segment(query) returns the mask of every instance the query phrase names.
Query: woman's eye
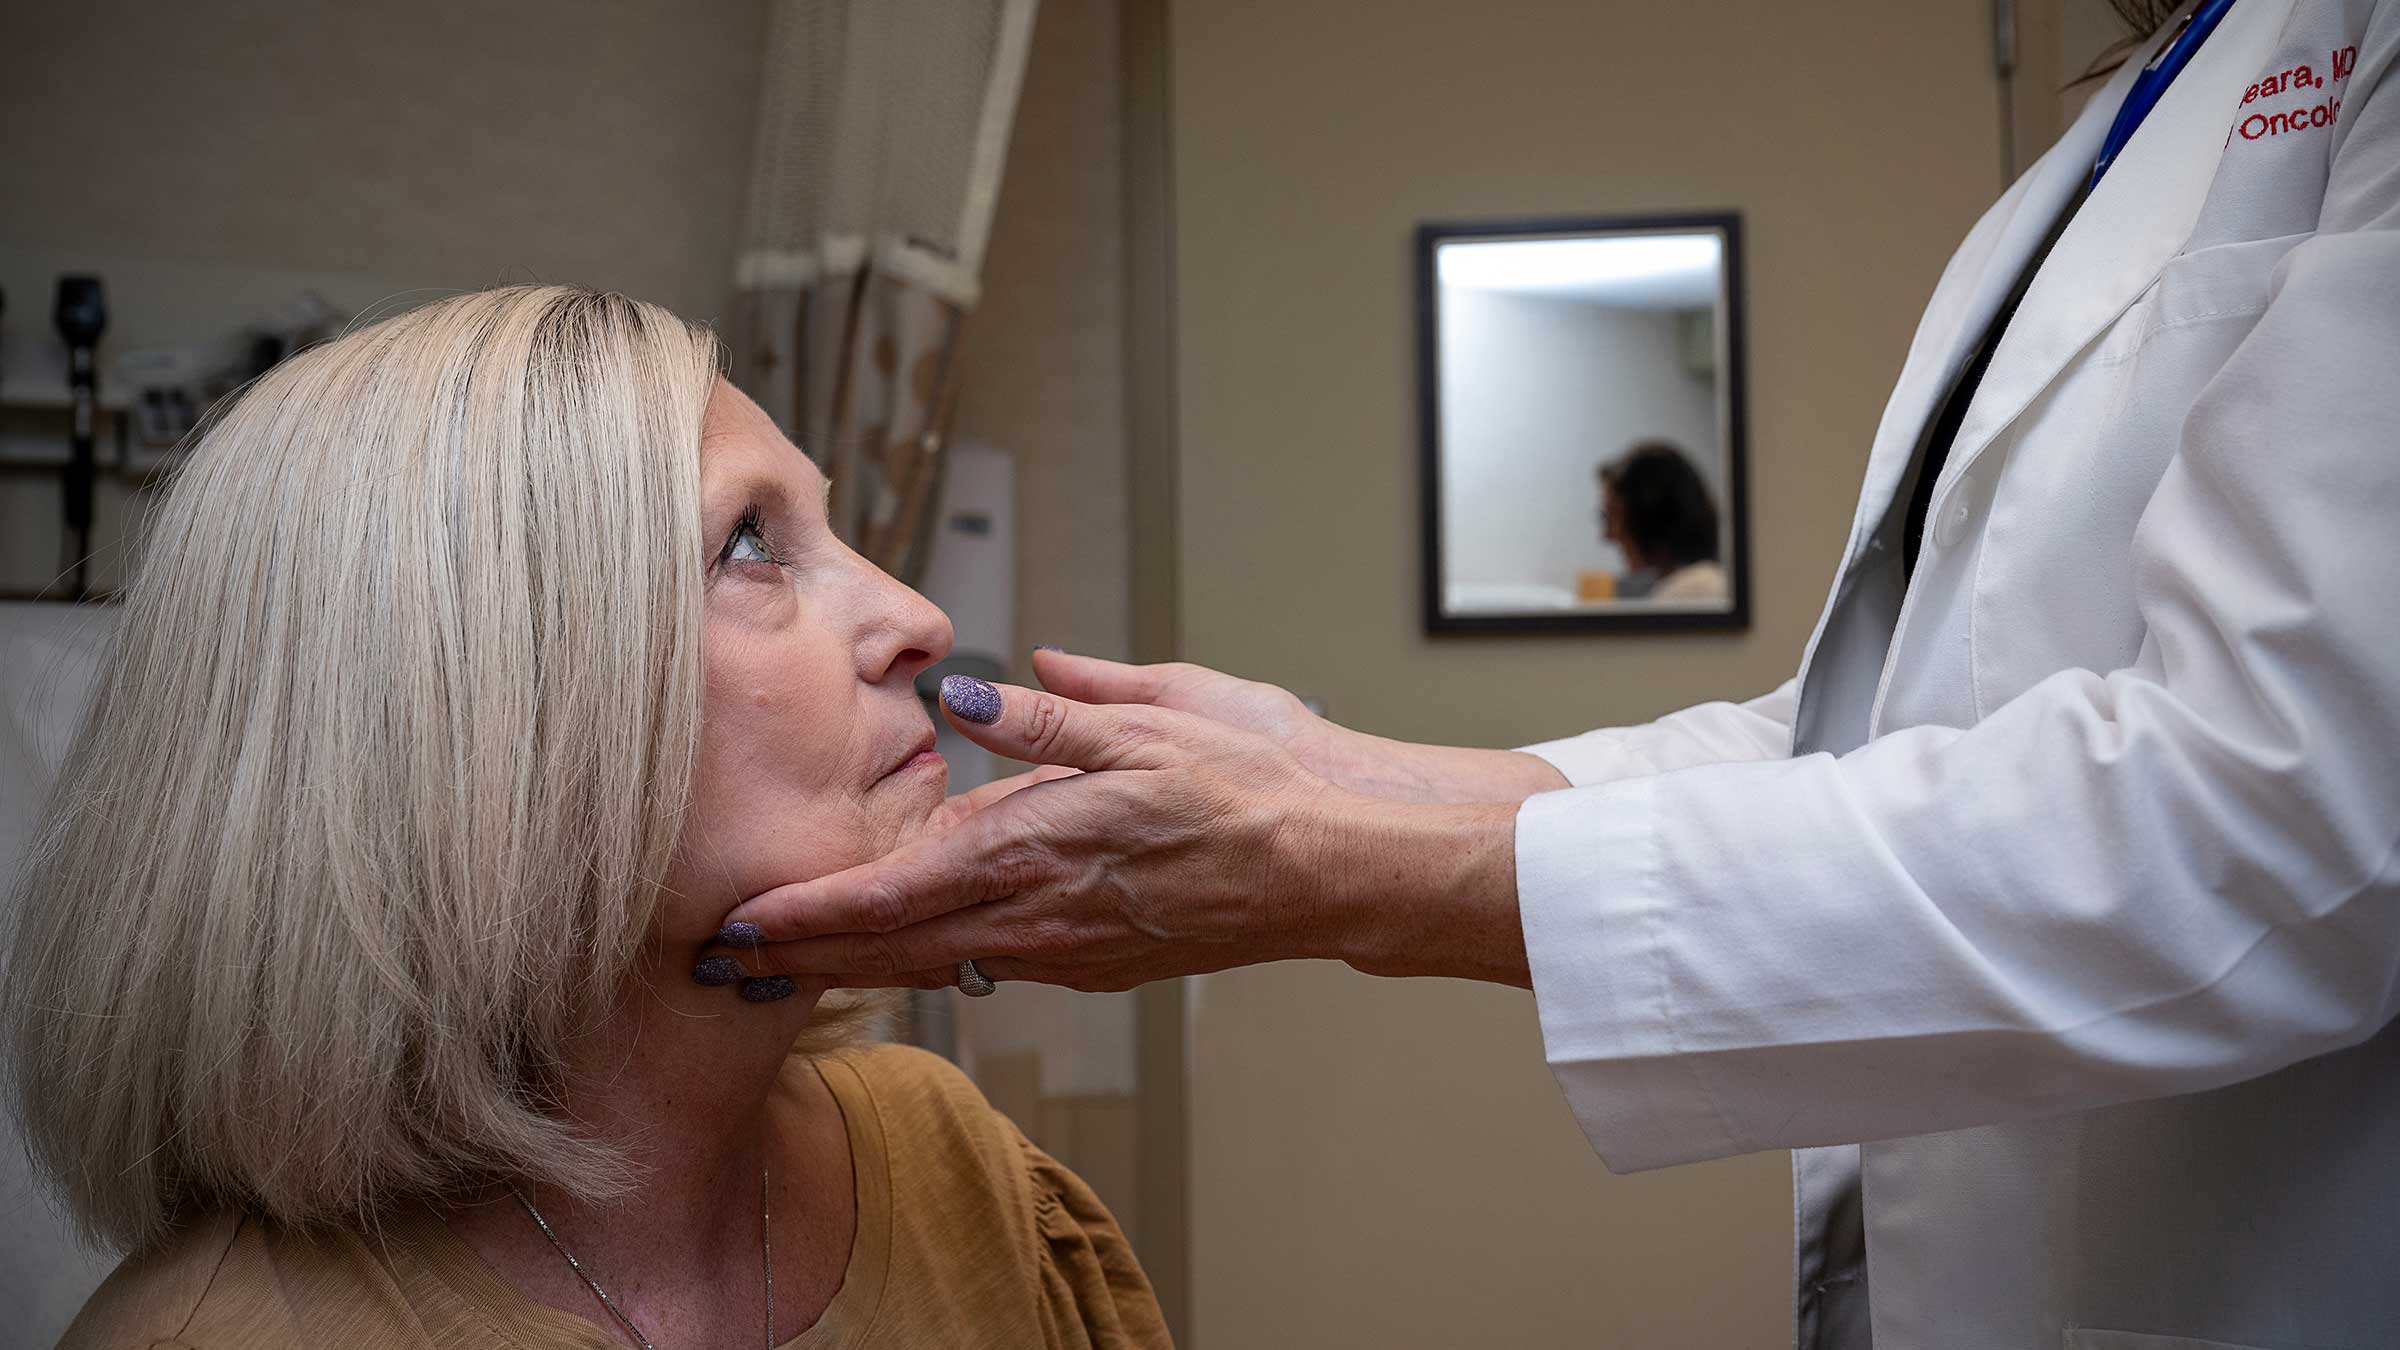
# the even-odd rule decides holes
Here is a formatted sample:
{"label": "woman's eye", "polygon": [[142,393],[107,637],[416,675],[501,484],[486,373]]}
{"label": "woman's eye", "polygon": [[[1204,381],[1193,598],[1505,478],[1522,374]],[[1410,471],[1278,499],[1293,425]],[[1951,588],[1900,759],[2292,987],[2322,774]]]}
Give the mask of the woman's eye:
{"label": "woman's eye", "polygon": [[724,557],[727,562],[775,562],[774,556],[756,529],[745,527],[737,531],[730,541]]}

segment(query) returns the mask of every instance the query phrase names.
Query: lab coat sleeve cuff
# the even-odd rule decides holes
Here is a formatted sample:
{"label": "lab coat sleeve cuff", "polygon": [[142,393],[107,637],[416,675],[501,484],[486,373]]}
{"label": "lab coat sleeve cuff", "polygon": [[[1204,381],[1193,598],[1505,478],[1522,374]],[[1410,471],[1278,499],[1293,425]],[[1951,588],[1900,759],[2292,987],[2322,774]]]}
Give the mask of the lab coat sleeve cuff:
{"label": "lab coat sleeve cuff", "polygon": [[1604,785],[1535,795],[1521,805],[1516,822],[1516,866],[1521,919],[1547,1058],[1566,1099],[1593,1148],[1613,1173],[1637,1171],[1742,1152],[1694,1064],[1678,1053],[1674,1005],[1663,943],[1672,918],[1661,882],[1657,778],[1635,777]]}
{"label": "lab coat sleeve cuff", "polygon": [[1656,769],[1631,746],[1620,728],[1603,728],[1576,736],[1520,747],[1519,751],[1541,758],[1557,769],[1572,787],[1583,787],[1653,773]]}

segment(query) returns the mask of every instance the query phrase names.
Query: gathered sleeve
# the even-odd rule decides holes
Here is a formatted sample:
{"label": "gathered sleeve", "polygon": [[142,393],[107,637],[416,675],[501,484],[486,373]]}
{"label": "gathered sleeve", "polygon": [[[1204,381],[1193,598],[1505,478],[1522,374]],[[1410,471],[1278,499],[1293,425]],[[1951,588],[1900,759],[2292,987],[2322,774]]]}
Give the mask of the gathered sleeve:
{"label": "gathered sleeve", "polygon": [[1171,1347],[1172,1343],[1150,1284],[1118,1223],[1087,1183],[1019,1133],[1015,1135],[1033,1191],[1034,1220],[1041,1246],[1037,1255],[1049,1345],[1068,1348]]}

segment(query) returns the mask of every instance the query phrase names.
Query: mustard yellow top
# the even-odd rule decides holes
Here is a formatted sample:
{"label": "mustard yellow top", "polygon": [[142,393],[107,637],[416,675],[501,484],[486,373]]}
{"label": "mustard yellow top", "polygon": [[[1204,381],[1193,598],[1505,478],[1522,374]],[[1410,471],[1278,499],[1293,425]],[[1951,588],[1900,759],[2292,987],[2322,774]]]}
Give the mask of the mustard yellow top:
{"label": "mustard yellow top", "polygon": [[[878,1045],[789,1064],[787,1074],[819,1072],[839,1106],[852,1148],[857,1225],[843,1284],[816,1324],[783,1345],[785,1350],[863,1350],[867,1347],[1164,1347],[1170,1344],[1153,1292],[1114,1219],[1081,1180],[1033,1145],[948,1062],[916,1049]],[[520,1350],[619,1350],[623,1343],[596,1324],[535,1303],[517,1291],[436,1218],[393,1224],[374,1242],[353,1234],[304,1236],[228,1212],[198,1221],[161,1246],[127,1259],[91,1298],[61,1343],[61,1350],[317,1350],[444,1350],[506,1346]]]}

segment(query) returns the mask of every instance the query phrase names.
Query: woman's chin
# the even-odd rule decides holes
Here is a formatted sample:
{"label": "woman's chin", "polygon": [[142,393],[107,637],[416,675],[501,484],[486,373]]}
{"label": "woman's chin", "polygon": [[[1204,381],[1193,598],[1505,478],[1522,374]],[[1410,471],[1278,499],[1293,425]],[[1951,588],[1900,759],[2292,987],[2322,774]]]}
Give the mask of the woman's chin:
{"label": "woman's chin", "polygon": [[890,847],[896,849],[937,830],[942,824],[942,809],[948,795],[948,765],[939,755],[932,755],[930,765],[921,766],[913,764],[887,777],[879,786],[891,794],[892,818],[896,824]]}

